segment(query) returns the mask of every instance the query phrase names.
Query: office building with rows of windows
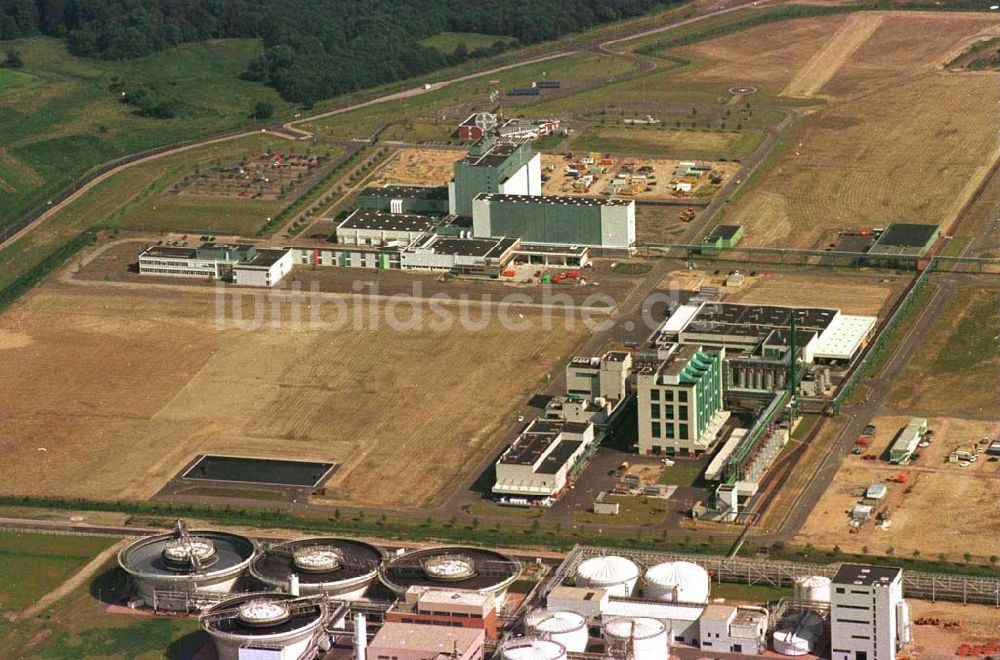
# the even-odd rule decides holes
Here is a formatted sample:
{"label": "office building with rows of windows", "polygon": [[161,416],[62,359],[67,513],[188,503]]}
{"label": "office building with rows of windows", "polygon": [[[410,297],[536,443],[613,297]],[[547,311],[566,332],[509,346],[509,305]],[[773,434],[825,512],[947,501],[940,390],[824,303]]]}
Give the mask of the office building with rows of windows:
{"label": "office building with rows of windows", "polygon": [[640,454],[694,456],[704,453],[713,443],[718,432],[729,415],[722,408],[722,366],[725,350],[709,351],[697,345],[674,345],[659,352],[655,360],[644,360],[636,369],[636,391],[638,403],[638,445]]}

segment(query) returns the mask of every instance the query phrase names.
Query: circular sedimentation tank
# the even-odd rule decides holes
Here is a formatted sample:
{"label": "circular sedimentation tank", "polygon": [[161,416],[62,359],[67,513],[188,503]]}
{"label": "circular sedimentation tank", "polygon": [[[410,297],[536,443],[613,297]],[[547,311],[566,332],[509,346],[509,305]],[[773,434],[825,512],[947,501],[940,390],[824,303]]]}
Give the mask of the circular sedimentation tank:
{"label": "circular sedimentation tank", "polygon": [[701,604],[708,603],[710,579],[706,570],[698,564],[685,561],[673,561],[658,564],[648,569],[643,578],[643,595],[647,598],[670,602],[694,603]]}
{"label": "circular sedimentation tank", "polygon": [[321,593],[339,600],[354,600],[360,598],[376,579],[384,558],[384,552],[374,545],[350,539],[327,537],[302,539],[272,546],[260,552],[250,566],[250,573],[267,587],[285,592],[291,592],[293,577],[297,578],[299,592],[303,595]]}
{"label": "circular sedimentation tank", "polygon": [[503,601],[508,587],[520,576],[521,568],[517,560],[496,551],[472,547],[450,546],[418,550],[388,558],[382,565],[379,576],[384,585],[398,594],[404,594],[408,588],[415,586],[462,589],[494,594],[498,607]]}
{"label": "circular sedimentation tank", "polygon": [[669,644],[667,627],[660,620],[644,617],[618,617],[606,622],[603,629],[607,653],[615,657],[625,657],[630,653],[633,660],[667,660],[669,656]]}
{"label": "circular sedimentation tank", "polygon": [[605,589],[612,595],[626,597],[631,596],[639,576],[640,570],[637,564],[627,558],[612,555],[589,558],[580,563],[576,570],[576,585],[580,587],[591,587]]}
{"label": "circular sedimentation tank", "polygon": [[160,610],[187,611],[200,609],[218,600],[220,594],[227,594],[232,591],[257,553],[257,547],[253,540],[243,536],[226,532],[207,530],[188,531],[180,523],[174,532],[145,537],[130,544],[118,553],[118,565],[132,578],[137,595],[145,605]]}
{"label": "circular sedimentation tank", "polygon": [[282,657],[296,658],[309,657],[327,646],[328,640],[324,630],[327,614],[326,601],[321,596],[296,597],[289,594],[271,593],[252,593],[239,596],[222,602],[206,610],[200,617],[201,626],[213,639],[219,660],[239,660],[241,649],[257,646],[280,651]]}
{"label": "circular sedimentation tank", "polygon": [[567,649],[557,641],[534,638],[519,638],[502,643],[500,651],[502,660],[566,660]]}
{"label": "circular sedimentation tank", "polygon": [[525,622],[528,633],[540,638],[558,642],[563,645],[568,652],[581,653],[586,651],[589,638],[587,623],[583,616],[575,612],[555,610],[536,609],[527,615]]}

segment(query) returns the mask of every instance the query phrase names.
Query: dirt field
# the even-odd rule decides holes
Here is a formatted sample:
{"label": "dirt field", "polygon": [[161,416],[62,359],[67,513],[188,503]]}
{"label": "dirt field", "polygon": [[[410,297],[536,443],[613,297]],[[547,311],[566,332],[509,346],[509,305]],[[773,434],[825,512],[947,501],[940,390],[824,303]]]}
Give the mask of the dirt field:
{"label": "dirt field", "polygon": [[[710,198],[739,168],[739,164],[698,161],[691,161],[709,170],[699,176],[676,176],[675,171],[681,161],[676,160],[631,158],[622,160],[613,159],[613,164],[605,167],[608,171],[601,173],[581,163],[577,159],[567,160],[565,156],[542,154],[543,173],[552,178],[543,182],[542,194],[599,197],[613,192],[616,196],[636,199],[665,200],[681,200],[697,198]],[[565,171],[567,167],[576,168],[582,173],[594,177],[589,187],[584,188],[580,180],[567,175]],[[619,173],[632,177],[627,186],[612,188],[612,183]],[[691,183],[691,192],[679,192],[674,189],[681,182]],[[653,168],[643,172],[638,171],[644,167]],[[718,184],[711,181],[715,176]]]}
{"label": "dirt field", "polygon": [[807,97],[815,95],[833,76],[848,59],[875,31],[882,23],[884,16],[880,14],[859,13],[850,15],[847,19],[816,53],[796,72],[795,76],[781,92],[782,96]]}
{"label": "dirt field", "polygon": [[[291,323],[287,305],[278,305],[286,323],[272,328],[271,313],[246,301],[244,319],[260,312],[265,321],[257,331],[237,329],[231,317],[219,328],[215,297],[207,292],[133,291],[107,285],[73,286],[51,283],[36,290],[0,318],[0,336],[14,336],[0,352],[0,388],[6,395],[0,415],[0,448],[6,457],[3,493],[100,498],[149,498],[197,453],[327,460],[342,464],[326,487],[337,500],[388,506],[419,506],[438,501],[495,447],[495,432],[506,422],[505,413],[524,401],[544,373],[575,346],[585,329],[506,331],[495,318],[477,332],[456,322],[452,330],[399,332],[389,327],[384,316],[376,328],[361,322],[371,310],[345,310],[346,325],[317,329],[306,312],[300,328]],[[332,321],[337,313],[331,304],[319,318]],[[404,305],[396,313],[402,321],[410,317]]]}
{"label": "dirt field", "polygon": [[379,186],[389,183],[409,184],[442,185],[447,184],[453,176],[454,163],[462,157],[463,153],[455,150],[405,148],[400,150],[387,161],[371,180],[370,185]]}
{"label": "dirt field", "polygon": [[1000,329],[997,311],[1000,306],[1000,291],[995,286],[995,279],[984,278],[957,290],[894,384],[887,401],[900,408],[969,416],[1000,418],[1000,395],[997,384],[1000,373],[1000,351],[996,339]]}
{"label": "dirt field", "polygon": [[906,285],[909,278],[878,273],[854,275],[823,271],[807,272],[768,271],[756,278],[748,278],[748,283],[740,289],[724,289],[727,293],[726,300],[734,302],[828,307],[837,308],[846,314],[884,316]]}
{"label": "dirt field", "polygon": [[829,16],[776,22],[716,39],[678,49],[679,54],[696,58],[702,61],[702,66],[679,74],[680,78],[709,82],[718,82],[730,84],[751,84],[760,86],[775,94],[784,88],[797,76],[799,69],[789,63],[801,63],[804,67],[819,53],[829,38],[845,25],[848,15]]}
{"label": "dirt field", "polygon": [[[804,248],[822,245],[836,229],[880,226],[902,217],[911,222],[939,223],[946,232],[960,209],[999,156],[995,108],[1000,99],[1000,72],[945,73],[940,67],[973,40],[997,31],[995,19],[978,14],[924,13],[911,12],[808,19],[776,23],[692,47],[692,53],[701,53],[710,63],[684,74],[699,80],[773,84],[800,94],[812,93],[830,100],[826,107],[808,116],[791,136],[784,152],[727,211],[727,221],[745,224],[744,244]],[[790,60],[804,63],[796,71],[780,70]],[[859,44],[854,42],[877,22],[871,34]],[[853,30],[847,21],[862,22]]]}
{"label": "dirt field", "polygon": [[[981,437],[995,437],[1000,430],[1000,423],[941,417],[928,418],[928,426],[935,432],[930,446],[918,449],[919,457],[906,466],[892,465],[880,459],[898,432],[910,419],[906,416],[885,416],[871,420],[876,426],[875,439],[865,452],[879,456],[878,460],[864,460],[859,454],[846,457],[829,490],[823,496],[797,537],[798,541],[820,547],[839,546],[848,552],[860,552],[864,546],[873,554],[884,554],[891,546],[897,555],[909,556],[917,549],[924,557],[935,558],[942,552],[952,559],[961,560],[965,551],[982,560],[1000,552],[1000,541],[994,531],[1000,527],[1000,513],[995,505],[1000,482],[1000,463],[988,462],[985,454],[966,468],[947,462],[947,455],[959,445],[978,444]],[[862,499],[863,492],[871,483],[887,483],[889,493],[877,511],[888,505],[892,526],[887,530],[876,528],[874,521],[863,525],[857,533],[849,533],[849,510]],[[908,478],[906,484],[893,482],[902,473]]]}

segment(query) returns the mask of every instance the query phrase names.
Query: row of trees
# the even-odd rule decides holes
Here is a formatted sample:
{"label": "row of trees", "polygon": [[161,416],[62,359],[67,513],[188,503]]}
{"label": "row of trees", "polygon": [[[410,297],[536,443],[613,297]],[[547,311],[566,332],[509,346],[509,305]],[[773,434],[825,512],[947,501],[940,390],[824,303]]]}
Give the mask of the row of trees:
{"label": "row of trees", "polygon": [[216,38],[250,37],[263,39],[265,53],[251,64],[244,77],[274,86],[287,100],[306,103],[364,87],[415,76],[472,57],[492,54],[507,48],[503,41],[471,51],[463,47],[448,55],[420,44],[420,40],[443,31],[475,32],[513,37],[522,45],[552,39],[598,24],[640,14],[664,3],[653,0],[576,0],[570,12],[561,0],[485,0],[470,3],[464,0],[204,0],[0,0],[0,40],[43,34],[65,39],[72,53],[112,60],[142,56],[181,43]]}

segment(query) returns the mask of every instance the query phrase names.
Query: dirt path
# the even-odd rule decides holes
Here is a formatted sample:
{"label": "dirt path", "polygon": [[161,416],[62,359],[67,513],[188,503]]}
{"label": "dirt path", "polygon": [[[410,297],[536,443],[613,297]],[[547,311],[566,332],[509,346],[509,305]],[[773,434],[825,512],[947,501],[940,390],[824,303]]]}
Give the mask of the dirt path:
{"label": "dirt path", "polygon": [[872,35],[884,19],[883,14],[859,13],[850,15],[848,19],[827,41],[824,45],[805,65],[800,68],[793,78],[781,92],[780,96],[799,97],[812,97],[828,82],[855,51]]}
{"label": "dirt path", "polygon": [[106,563],[108,559],[117,553],[131,539],[123,539],[101,552],[83,567],[74,575],[43,596],[33,605],[26,609],[20,614],[19,618],[29,618],[35,616],[85,583]]}

